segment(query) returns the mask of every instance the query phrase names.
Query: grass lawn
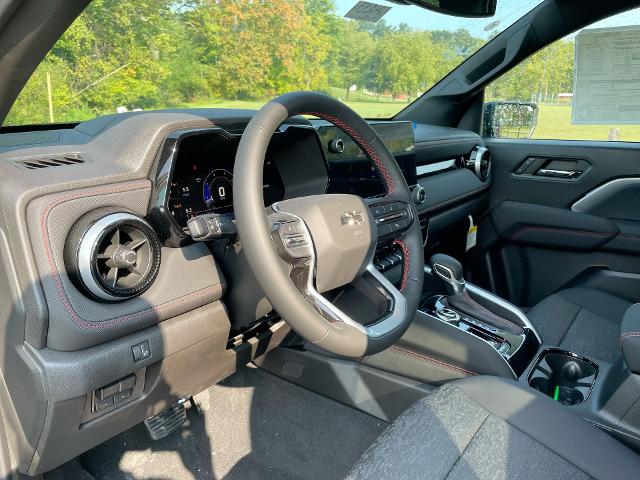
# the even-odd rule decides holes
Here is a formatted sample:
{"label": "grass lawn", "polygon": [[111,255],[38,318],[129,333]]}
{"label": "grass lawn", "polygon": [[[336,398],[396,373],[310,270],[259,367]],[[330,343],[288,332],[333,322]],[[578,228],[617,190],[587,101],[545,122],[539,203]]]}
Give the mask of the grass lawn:
{"label": "grass lawn", "polygon": [[611,128],[617,127],[620,131],[619,141],[640,141],[640,125],[575,125],[571,123],[571,116],[572,110],[570,105],[540,105],[537,126],[531,138],[540,139],[557,139],[580,140],[608,140],[608,135]]}
{"label": "grass lawn", "polygon": [[[532,138],[537,139],[599,140],[607,140],[610,129],[617,126],[620,131],[619,141],[640,141],[640,125],[572,125],[571,120],[571,105],[540,105],[537,125]],[[395,102],[383,98],[378,101],[357,92],[352,94],[347,104],[365,118],[389,118],[408,105],[407,101]],[[200,107],[213,108],[227,108],[258,109],[267,101],[213,100],[209,102],[190,103],[179,106],[185,108],[196,108]],[[333,89],[330,93],[343,100],[346,92],[338,89]]]}
{"label": "grass lawn", "polygon": [[[408,105],[407,101],[395,102],[382,98],[378,101],[373,98],[357,92],[350,95],[350,100],[345,102],[348,105],[362,116],[366,118],[389,118],[397,113]],[[252,109],[259,109],[269,100],[259,101],[227,100],[212,100],[208,102],[185,103],[178,106],[180,108],[229,108]],[[346,91],[335,89],[331,89],[331,94],[344,102]]]}

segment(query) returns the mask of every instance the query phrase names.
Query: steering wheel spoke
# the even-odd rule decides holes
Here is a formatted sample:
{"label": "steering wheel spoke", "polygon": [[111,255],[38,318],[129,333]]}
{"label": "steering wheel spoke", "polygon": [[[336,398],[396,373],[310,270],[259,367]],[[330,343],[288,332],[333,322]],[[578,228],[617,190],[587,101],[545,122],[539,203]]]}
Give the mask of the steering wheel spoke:
{"label": "steering wheel spoke", "polygon": [[400,325],[405,317],[407,308],[405,296],[371,264],[368,264],[362,275],[353,282],[356,288],[368,291],[370,296],[374,290],[379,296],[380,301],[384,301],[386,308],[376,321],[368,325],[363,325],[352,318],[316,289],[314,276],[316,261],[313,239],[307,226],[302,219],[291,213],[279,210],[274,204],[274,212],[268,217],[272,225],[272,237],[277,251],[282,259],[291,267],[290,274],[291,280],[305,300],[327,321],[332,324],[342,323],[356,329],[369,336],[375,338],[382,336]]}

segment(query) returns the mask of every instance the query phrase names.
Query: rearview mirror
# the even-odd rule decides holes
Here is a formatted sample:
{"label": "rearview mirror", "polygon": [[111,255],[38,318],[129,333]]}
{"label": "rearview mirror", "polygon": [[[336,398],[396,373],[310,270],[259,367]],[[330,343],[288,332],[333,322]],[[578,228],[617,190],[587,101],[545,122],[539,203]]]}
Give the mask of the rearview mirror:
{"label": "rearview mirror", "polygon": [[529,102],[507,101],[498,101],[494,102],[487,102],[484,107],[483,122],[483,136],[494,138],[524,138],[529,139],[535,130],[537,124],[538,110],[537,104]]}
{"label": "rearview mirror", "polygon": [[403,3],[411,3],[424,8],[448,15],[466,17],[492,17],[495,13],[497,0],[402,0]]}

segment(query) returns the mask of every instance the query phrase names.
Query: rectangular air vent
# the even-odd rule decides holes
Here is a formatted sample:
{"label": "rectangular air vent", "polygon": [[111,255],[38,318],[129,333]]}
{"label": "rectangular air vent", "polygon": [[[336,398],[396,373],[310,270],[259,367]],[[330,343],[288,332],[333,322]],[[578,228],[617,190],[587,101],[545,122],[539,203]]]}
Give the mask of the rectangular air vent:
{"label": "rectangular air vent", "polygon": [[84,160],[77,154],[70,154],[66,155],[21,160],[15,162],[18,166],[32,170],[53,167],[65,166],[84,163]]}

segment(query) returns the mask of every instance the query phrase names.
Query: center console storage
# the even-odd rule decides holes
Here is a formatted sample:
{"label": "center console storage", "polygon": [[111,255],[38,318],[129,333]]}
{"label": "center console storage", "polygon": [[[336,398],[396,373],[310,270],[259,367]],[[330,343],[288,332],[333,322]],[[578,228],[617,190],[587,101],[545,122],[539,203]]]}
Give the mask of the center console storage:
{"label": "center console storage", "polygon": [[599,368],[595,362],[570,352],[558,349],[546,349],[541,353],[528,376],[528,384],[533,388],[552,398],[561,404],[569,406],[583,403],[591,393],[597,377]]}

